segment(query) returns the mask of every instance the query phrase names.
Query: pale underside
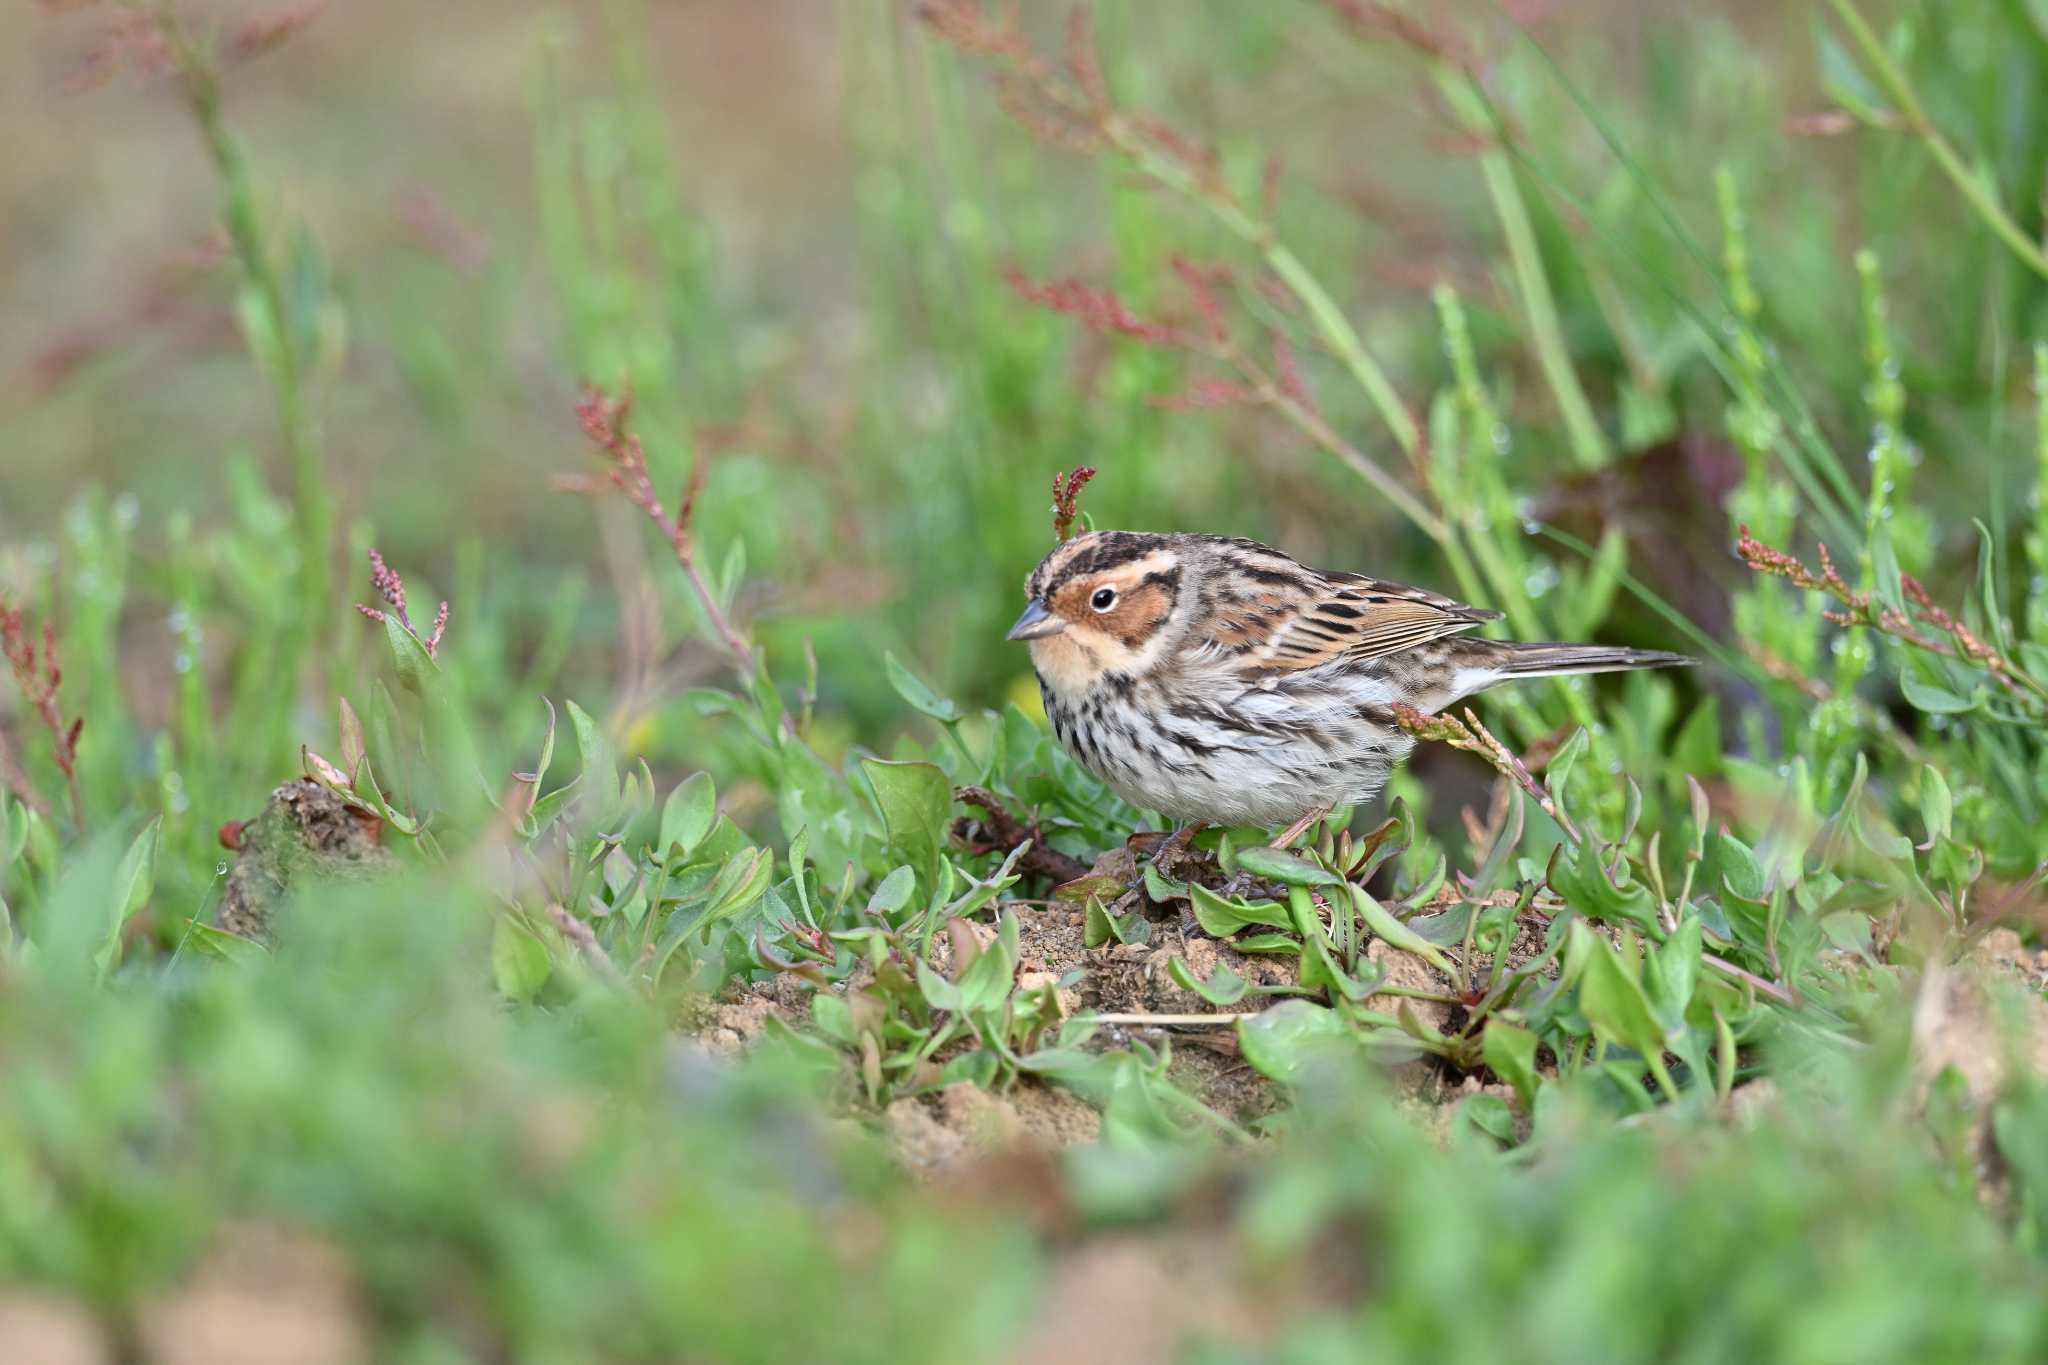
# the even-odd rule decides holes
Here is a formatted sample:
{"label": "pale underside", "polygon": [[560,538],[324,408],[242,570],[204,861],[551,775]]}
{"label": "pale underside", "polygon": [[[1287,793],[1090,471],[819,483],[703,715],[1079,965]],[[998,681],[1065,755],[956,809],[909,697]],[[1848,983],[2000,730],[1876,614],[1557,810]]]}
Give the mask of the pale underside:
{"label": "pale underside", "polygon": [[1070,701],[1045,688],[1048,715],[1065,746],[1125,799],[1175,820],[1270,826],[1284,825],[1313,810],[1368,801],[1380,791],[1390,770],[1413,744],[1392,722],[1391,703],[1415,696],[1387,673],[1326,669],[1284,676],[1267,685],[1187,685],[1184,674],[1166,687],[1155,681],[1136,683],[1127,695],[1109,691]]}

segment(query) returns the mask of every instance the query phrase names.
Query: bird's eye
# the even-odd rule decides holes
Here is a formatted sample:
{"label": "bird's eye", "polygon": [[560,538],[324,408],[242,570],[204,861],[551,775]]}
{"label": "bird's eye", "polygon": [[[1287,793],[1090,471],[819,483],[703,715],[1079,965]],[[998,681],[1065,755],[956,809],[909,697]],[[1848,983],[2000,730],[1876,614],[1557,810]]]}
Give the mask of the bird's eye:
{"label": "bird's eye", "polygon": [[1096,590],[1090,599],[1090,606],[1098,612],[1106,612],[1115,606],[1117,599],[1116,589],[1106,586]]}

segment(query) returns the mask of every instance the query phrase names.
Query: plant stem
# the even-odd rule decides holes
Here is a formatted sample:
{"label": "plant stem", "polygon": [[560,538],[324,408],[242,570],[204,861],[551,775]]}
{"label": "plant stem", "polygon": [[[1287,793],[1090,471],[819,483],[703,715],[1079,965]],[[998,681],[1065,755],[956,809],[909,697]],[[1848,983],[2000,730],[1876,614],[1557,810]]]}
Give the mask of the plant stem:
{"label": "plant stem", "polygon": [[[1246,361],[1241,363],[1259,379],[1262,396],[1283,417],[1382,492],[1457,563],[1465,562],[1463,553],[1448,525],[1329,425],[1320,413],[1291,395]],[[1468,583],[1467,592],[1477,585]]]}
{"label": "plant stem", "polygon": [[306,401],[293,325],[284,290],[267,254],[244,158],[223,117],[218,71],[210,55],[192,40],[174,6],[163,2],[149,11],[172,53],[183,80],[186,101],[222,185],[221,214],[245,279],[255,292],[271,340],[267,355],[257,338],[250,338],[251,351],[269,378],[290,466],[294,509],[305,560],[306,625],[310,627],[325,615],[330,593],[329,553],[334,519],[325,484],[319,437]]}
{"label": "plant stem", "polygon": [[2048,278],[2048,255],[2017,225],[1999,202],[1994,187],[1963,163],[1962,157],[1933,124],[1907,78],[1851,0],[1829,0],[1837,17],[1897,106],[1909,129],[1926,144],[1930,153],[1986,226],[2034,272]]}
{"label": "plant stem", "polygon": [[1240,1020],[1258,1018],[1261,1010],[1235,1013],[1199,1014],[1104,1013],[1088,1016],[1098,1024],[1132,1027],[1184,1027],[1205,1028],[1230,1026]]}
{"label": "plant stem", "polygon": [[[1425,450],[1421,429],[1378,362],[1373,359],[1344,312],[1290,248],[1278,240],[1270,225],[1251,216],[1229,197],[1213,192],[1180,164],[1160,154],[1121,117],[1111,114],[1101,119],[1103,137],[1150,178],[1207,207],[1220,224],[1259,251],[1261,257],[1302,304],[1320,336],[1366,394],[1411,464],[1418,463]],[[1350,445],[1331,446],[1348,465],[1440,545],[1450,538],[1445,524],[1385,469]]]}
{"label": "plant stem", "polygon": [[1538,362],[1566,425],[1574,458],[1582,468],[1595,468],[1609,461],[1609,447],[1573,368],[1526,207],[1507,156],[1499,149],[1497,128],[1489,107],[1468,72],[1440,59],[1432,63],[1436,82],[1467,131],[1485,140],[1486,148],[1479,157],[1482,174],[1503,232]]}

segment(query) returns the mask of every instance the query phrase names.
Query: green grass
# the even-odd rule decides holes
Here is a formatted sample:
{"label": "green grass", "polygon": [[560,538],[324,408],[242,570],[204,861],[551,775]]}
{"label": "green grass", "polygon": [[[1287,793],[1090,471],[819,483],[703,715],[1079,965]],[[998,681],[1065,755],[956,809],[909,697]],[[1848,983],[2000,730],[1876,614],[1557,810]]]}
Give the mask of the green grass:
{"label": "green grass", "polygon": [[[281,1223],[333,1249],[376,1359],[992,1359],[1079,1313],[1073,1280],[1169,1274],[1191,1358],[2021,1359],[2043,1349],[2048,1139],[2038,981],[1981,965],[1994,928],[2039,944],[2048,845],[2048,281],[2038,269],[2048,33],[2027,5],[1830,6],[1611,25],[1563,15],[1525,32],[1480,9],[1405,27],[1370,5],[1166,8],[1129,0],[1076,29],[849,2],[806,49],[839,83],[823,223],[780,261],[705,194],[714,158],[774,135],[669,88],[659,14],[620,4],[596,27],[481,28],[517,52],[517,172],[446,174],[458,214],[406,240],[309,215],[346,176],[287,142],[375,169],[390,140],[354,91],[281,98],[264,62],[323,64],[320,24],[257,64],[236,62],[238,30],[170,29],[228,250],[194,288],[231,348],[150,356],[143,316],[6,413],[26,470],[0,509],[0,604],[15,686],[0,703],[0,1279],[82,1310],[119,1355],[141,1355],[157,1307],[249,1222]],[[991,800],[1083,867],[1150,825],[1058,750],[1001,633],[1049,536],[1049,476],[1082,463],[1095,524],[1232,531],[1502,608],[1517,636],[1624,640],[1708,655],[1703,670],[1531,687],[1413,727],[1427,742],[1386,803],[1276,855],[1249,829],[1204,841],[1235,890],[1106,875],[1061,893],[1017,851],[955,834]],[[1063,1006],[1065,981],[1019,980],[1035,919],[1084,908],[1090,967],[1192,924],[1281,972],[1160,966],[1190,1007],[1220,1012],[1266,1103],[1238,1110],[1192,1079],[1189,1038]],[[369,886],[300,884],[263,946],[214,925],[232,861],[216,833],[303,772],[378,819],[392,866]],[[1057,1086],[1102,1112],[1099,1144],[915,1179],[883,1138],[919,1103],[958,1083],[1009,1096]],[[694,1041],[716,1003],[784,981],[804,1000],[737,1061]],[[360,617],[372,544],[405,577],[411,626]],[[630,431],[577,432],[581,383],[631,398]],[[113,451],[99,488],[58,473],[85,429]],[[637,510],[608,483],[643,453],[655,504]],[[81,97],[173,108],[178,83]],[[679,546],[648,524],[689,504]]]}

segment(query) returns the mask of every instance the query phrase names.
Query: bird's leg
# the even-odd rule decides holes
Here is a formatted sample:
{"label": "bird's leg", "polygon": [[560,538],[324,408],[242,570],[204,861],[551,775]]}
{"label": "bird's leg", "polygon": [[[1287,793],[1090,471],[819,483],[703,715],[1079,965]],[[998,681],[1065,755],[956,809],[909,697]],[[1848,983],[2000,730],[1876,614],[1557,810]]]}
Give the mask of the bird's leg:
{"label": "bird's leg", "polygon": [[1312,809],[1305,813],[1272,841],[1271,847],[1278,850],[1285,850],[1311,826],[1328,815],[1334,807],[1334,802]]}
{"label": "bird's leg", "polygon": [[1207,827],[1207,821],[1190,821],[1174,832],[1161,846],[1154,856],[1153,862],[1163,876],[1171,877],[1182,860],[1188,855],[1193,839]]}

